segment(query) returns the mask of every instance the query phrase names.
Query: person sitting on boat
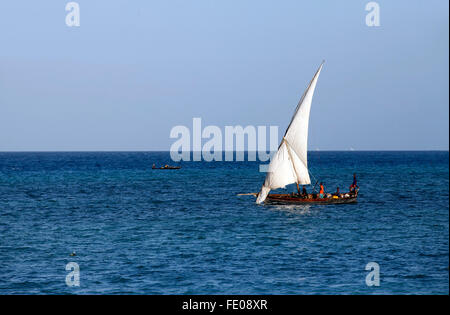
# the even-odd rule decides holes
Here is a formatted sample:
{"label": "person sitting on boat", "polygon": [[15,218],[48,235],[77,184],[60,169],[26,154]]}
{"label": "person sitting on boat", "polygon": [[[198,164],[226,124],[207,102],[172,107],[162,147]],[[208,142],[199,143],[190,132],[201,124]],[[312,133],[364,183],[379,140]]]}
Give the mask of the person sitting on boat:
{"label": "person sitting on boat", "polygon": [[308,194],[305,186],[303,186],[302,189],[302,193],[301,195],[303,199],[304,197],[304,199],[308,197]]}
{"label": "person sitting on boat", "polygon": [[324,198],[325,195],[323,183],[321,181],[320,186],[319,197],[322,198]]}
{"label": "person sitting on boat", "polygon": [[352,184],[351,184],[349,188],[349,191],[352,195],[355,191],[356,187]]}
{"label": "person sitting on boat", "polygon": [[336,193],[332,194],[335,196],[341,197],[339,196],[341,196],[339,187],[337,187]]}

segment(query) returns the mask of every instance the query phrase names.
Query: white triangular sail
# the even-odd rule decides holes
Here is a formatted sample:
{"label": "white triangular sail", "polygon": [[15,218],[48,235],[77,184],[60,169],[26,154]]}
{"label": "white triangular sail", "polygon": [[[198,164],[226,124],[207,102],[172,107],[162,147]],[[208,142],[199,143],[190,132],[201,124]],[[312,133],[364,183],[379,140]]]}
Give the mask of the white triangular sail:
{"label": "white triangular sail", "polygon": [[266,178],[261,190],[257,198],[257,203],[262,203],[266,198],[271,189],[283,188],[289,184],[296,183],[300,185],[305,185],[310,184],[310,179],[307,164],[307,153],[308,125],[312,100],[317,81],[323,66],[322,63],[310,83],[299,102],[281,143],[277,151],[271,160]]}

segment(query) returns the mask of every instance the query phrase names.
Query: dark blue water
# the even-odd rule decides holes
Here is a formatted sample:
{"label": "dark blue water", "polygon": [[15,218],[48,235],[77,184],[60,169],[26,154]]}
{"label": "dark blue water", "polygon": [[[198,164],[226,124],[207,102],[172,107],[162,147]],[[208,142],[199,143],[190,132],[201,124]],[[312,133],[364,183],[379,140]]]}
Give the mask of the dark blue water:
{"label": "dark blue water", "polygon": [[[351,184],[353,171],[358,174],[360,195],[358,204],[297,206],[256,206],[253,197],[236,197],[237,193],[258,191],[264,179],[257,162],[183,162],[181,171],[152,171],[150,165],[170,163],[168,153],[0,153],[0,293],[109,294],[129,293],[162,294],[390,294],[449,294],[449,152],[311,152],[309,159],[312,173],[323,181],[327,190],[333,192],[338,184],[342,190]],[[381,280],[379,287],[367,287],[365,280],[367,273],[365,267],[368,262],[379,263]],[[73,261],[80,265],[80,287],[66,286],[66,264]],[[69,256],[75,250],[76,257]]]}

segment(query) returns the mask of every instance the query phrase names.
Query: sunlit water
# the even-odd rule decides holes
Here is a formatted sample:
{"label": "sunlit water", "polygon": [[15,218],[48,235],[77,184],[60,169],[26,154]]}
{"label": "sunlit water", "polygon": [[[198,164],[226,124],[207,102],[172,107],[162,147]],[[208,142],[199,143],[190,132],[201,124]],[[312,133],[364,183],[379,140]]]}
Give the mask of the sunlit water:
{"label": "sunlit water", "polygon": [[[182,170],[170,171],[151,170],[151,165],[171,163],[168,153],[0,153],[0,293],[107,294],[129,293],[164,294],[386,294],[394,293],[449,294],[449,152],[314,152],[309,154],[309,162],[313,175],[324,182],[327,191],[334,191],[338,184],[345,191],[351,182],[353,171],[358,174],[360,192],[358,204],[281,206],[256,205],[252,196],[237,197],[236,193],[257,192],[265,178],[257,162],[182,162]],[[367,287],[365,280],[368,273],[364,268],[369,261],[379,263],[381,279],[379,287]],[[73,261],[80,265],[80,287],[66,286],[66,264]]]}

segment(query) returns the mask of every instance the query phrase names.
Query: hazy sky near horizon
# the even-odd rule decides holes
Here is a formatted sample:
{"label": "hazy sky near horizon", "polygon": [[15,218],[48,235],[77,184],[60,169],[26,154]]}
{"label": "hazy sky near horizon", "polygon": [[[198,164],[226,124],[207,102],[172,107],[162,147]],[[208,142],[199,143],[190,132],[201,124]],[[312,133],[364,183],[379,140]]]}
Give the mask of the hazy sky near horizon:
{"label": "hazy sky near horizon", "polygon": [[303,92],[322,60],[326,60],[313,100],[309,129],[309,149],[314,150],[449,150],[449,21],[447,0],[415,1],[379,1],[381,27],[368,27],[365,23],[367,1],[352,0],[348,1],[185,0],[131,1],[80,0],[80,27],[68,27],[65,23],[67,1],[17,1],[0,1],[0,151],[135,150],[168,150],[175,140],[169,138],[170,129],[178,124],[192,128],[192,117],[201,117],[203,125],[215,125],[223,129],[227,125],[277,125],[282,135]]}

